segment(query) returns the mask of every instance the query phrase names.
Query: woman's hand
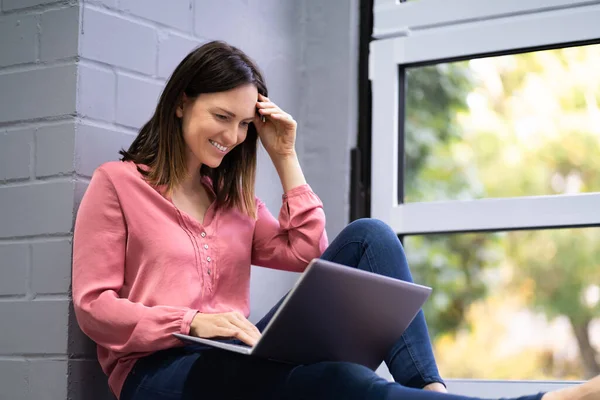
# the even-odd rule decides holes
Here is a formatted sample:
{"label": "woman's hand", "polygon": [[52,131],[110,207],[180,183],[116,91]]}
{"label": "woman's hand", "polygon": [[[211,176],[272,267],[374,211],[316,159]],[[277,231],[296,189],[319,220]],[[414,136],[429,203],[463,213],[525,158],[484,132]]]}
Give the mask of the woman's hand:
{"label": "woman's hand", "polygon": [[254,346],[261,336],[260,331],[239,312],[228,312],[230,313],[208,314],[197,313],[192,322],[190,328],[190,335],[202,338],[236,338],[249,345]]}
{"label": "woman's hand", "polygon": [[[259,115],[255,116],[254,123],[262,143],[273,161],[278,158],[283,158],[295,155],[295,143],[297,124],[295,120],[267,98],[259,94],[257,105]],[[262,117],[265,117],[265,122],[262,121]]]}

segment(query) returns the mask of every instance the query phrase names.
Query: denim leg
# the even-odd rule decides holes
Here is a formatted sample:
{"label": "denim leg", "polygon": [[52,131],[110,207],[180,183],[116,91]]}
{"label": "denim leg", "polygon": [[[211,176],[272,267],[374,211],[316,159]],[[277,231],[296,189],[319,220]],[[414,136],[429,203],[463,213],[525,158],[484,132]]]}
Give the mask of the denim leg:
{"label": "denim leg", "polygon": [[[389,226],[379,220],[371,219],[360,219],[349,224],[330,245],[321,257],[326,260],[406,281],[412,282],[412,278],[403,248],[397,236]],[[405,386],[415,388],[421,388],[432,382],[444,383],[439,373],[432,350],[430,339],[423,312],[420,311],[408,328],[391,349],[385,361],[395,381]]]}
{"label": "denim leg", "polygon": [[[327,400],[332,399],[359,400],[482,400],[477,398],[458,395],[441,393],[402,386],[398,383],[386,381],[371,370],[363,366],[351,363],[337,362],[321,362],[313,364],[299,366],[290,371],[280,391],[275,393],[275,398],[289,400]],[[513,400],[542,400],[543,392],[534,395],[524,396]]]}

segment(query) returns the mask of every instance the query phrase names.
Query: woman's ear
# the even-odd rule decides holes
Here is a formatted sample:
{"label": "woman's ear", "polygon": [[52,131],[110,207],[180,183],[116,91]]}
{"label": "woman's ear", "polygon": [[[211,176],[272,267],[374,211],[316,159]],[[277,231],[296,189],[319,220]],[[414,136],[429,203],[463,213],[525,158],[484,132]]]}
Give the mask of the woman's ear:
{"label": "woman's ear", "polygon": [[176,115],[178,118],[182,118],[183,117],[184,109],[185,105],[188,103],[189,99],[185,93],[181,96],[176,109]]}

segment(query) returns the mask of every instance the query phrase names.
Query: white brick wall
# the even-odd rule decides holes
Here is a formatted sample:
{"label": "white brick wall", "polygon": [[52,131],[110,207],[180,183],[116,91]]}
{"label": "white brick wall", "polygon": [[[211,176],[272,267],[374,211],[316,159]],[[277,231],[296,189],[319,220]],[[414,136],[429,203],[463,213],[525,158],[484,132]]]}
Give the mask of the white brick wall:
{"label": "white brick wall", "polygon": [[83,11],[84,19],[80,47],[80,55],[84,58],[153,76],[156,70],[157,40],[157,34],[153,27],[145,24],[136,23],[125,16],[107,10],[97,9],[87,5]]}
{"label": "white brick wall", "polygon": [[116,113],[116,123],[134,128],[139,128],[151,117],[161,92],[164,86],[164,82],[156,81],[151,79],[138,77],[122,73],[117,73]]}
{"label": "white brick wall", "polygon": [[72,3],[40,0],[2,0],[2,11],[9,14],[0,14],[0,318],[0,399],[42,399],[63,400],[67,398],[68,296],[70,281],[70,248],[74,203],[75,183],[72,177],[73,167],[74,116],[76,111],[77,53],[79,7]]}

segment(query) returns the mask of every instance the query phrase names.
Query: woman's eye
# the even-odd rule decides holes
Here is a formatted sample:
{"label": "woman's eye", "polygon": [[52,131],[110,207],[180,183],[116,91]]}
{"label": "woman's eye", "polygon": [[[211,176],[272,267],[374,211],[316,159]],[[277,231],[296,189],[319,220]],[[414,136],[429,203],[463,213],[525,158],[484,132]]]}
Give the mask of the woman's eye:
{"label": "woman's eye", "polygon": [[250,123],[251,122],[243,122],[240,124],[244,127],[248,127]]}
{"label": "woman's eye", "polygon": [[227,116],[224,115],[216,114],[216,118],[220,120],[225,121],[228,119]]}

